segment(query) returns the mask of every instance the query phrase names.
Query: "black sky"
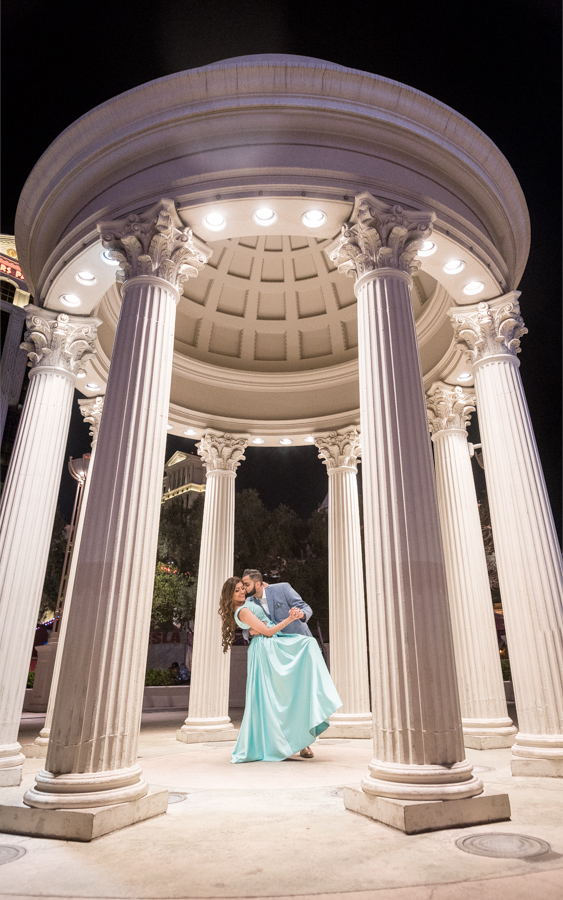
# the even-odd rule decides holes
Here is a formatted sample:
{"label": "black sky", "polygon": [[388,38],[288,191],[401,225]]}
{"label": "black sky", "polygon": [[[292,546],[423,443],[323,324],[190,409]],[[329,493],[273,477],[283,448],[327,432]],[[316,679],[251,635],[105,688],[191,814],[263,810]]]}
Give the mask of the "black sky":
{"label": "black sky", "polygon": [[[561,6],[559,0],[493,0],[374,3],[363,0],[335,5],[293,0],[212,0],[197,5],[178,0],[78,3],[65,0],[3,0],[3,152],[2,233],[12,233],[18,194],[39,156],[64,128],[97,104],[152,79],[232,56],[268,52],[308,55],[385,76],[415,87],[446,103],[480,127],[504,153],[520,181],[529,206],[532,230],[532,246],[527,270],[520,284],[522,313],[529,331],[522,341],[521,371],[558,528],[561,532]],[[256,485],[268,506],[284,501],[306,515],[322,501],[327,481],[313,448],[303,448],[297,467],[291,465],[291,450],[268,451],[252,450],[239,472],[238,487]],[[88,431],[75,410],[67,456],[88,451]],[[61,500],[64,513],[69,507],[70,477],[64,479]]]}

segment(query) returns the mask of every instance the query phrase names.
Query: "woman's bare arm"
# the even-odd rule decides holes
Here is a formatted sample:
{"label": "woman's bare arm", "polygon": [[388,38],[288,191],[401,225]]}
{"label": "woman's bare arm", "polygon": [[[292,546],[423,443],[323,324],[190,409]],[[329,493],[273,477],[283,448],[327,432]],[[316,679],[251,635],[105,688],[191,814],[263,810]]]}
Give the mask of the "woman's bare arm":
{"label": "woman's bare arm", "polygon": [[260,634],[270,637],[279,632],[296,618],[295,614],[292,614],[275,626],[269,627],[254,614],[247,606],[239,611],[238,616],[243,622],[251,627],[251,633]]}

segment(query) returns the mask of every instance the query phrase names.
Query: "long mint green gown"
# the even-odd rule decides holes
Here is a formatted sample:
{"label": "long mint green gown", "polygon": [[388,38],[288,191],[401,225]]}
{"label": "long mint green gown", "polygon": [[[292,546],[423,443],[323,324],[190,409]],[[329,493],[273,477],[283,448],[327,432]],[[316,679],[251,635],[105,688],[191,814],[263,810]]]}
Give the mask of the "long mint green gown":
{"label": "long mint green gown", "polygon": [[[231,758],[232,764],[259,760],[279,761],[291,756],[310,744],[319,735],[329,727],[328,717],[343,705],[331,678],[316,640],[308,635],[278,633],[271,638],[259,634],[252,638],[248,650],[246,698],[244,715],[237,742]],[[266,615],[263,609],[254,603],[248,601],[244,604],[269,627],[275,624]],[[239,619],[237,610],[235,620],[242,629],[250,627]]]}

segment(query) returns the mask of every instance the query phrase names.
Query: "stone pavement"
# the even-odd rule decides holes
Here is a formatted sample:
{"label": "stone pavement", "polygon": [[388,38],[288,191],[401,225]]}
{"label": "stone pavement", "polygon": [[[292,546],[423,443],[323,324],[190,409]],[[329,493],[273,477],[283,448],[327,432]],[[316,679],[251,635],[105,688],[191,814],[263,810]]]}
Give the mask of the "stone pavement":
{"label": "stone pavement", "polygon": [[[316,741],[314,760],[295,759],[278,763],[229,764],[232,744],[184,744],[175,740],[175,731],[184,718],[181,712],[151,712],[143,716],[139,754],[147,780],[186,797],[172,796],[167,815],[139,823],[86,844],[0,834],[0,864],[3,846],[26,851],[24,855],[0,866],[0,896],[16,900],[33,897],[144,900],[215,898],[291,898],[323,900],[495,900],[502,896],[515,900],[563,900],[563,780],[510,777],[509,750],[466,751],[473,764],[491,769],[480,774],[486,783],[510,791],[512,821],[409,836],[344,809],[341,794],[343,784],[358,784],[370,759],[371,741]],[[491,858],[463,852],[454,843],[463,835],[523,835],[548,842],[552,851],[530,858]],[[0,789],[0,802],[16,801],[31,783],[43,760],[27,759],[22,787]],[[42,726],[42,716],[28,715],[22,720],[21,743],[30,743]]]}

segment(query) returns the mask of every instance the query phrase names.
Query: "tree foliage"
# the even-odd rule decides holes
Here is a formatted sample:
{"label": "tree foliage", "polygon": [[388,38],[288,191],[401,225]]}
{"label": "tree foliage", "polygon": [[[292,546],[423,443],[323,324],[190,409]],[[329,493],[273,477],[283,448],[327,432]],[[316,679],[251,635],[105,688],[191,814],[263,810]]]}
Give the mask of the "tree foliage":
{"label": "tree foliage", "polygon": [[197,579],[193,576],[182,574],[174,567],[158,561],[155,570],[155,574],[151,623],[151,628],[161,628],[165,626],[175,626],[184,629],[188,629],[195,614],[195,606],[197,583]]}
{"label": "tree foliage", "polygon": [[54,521],[50,547],[38,619],[39,624],[47,617],[52,616],[56,607],[66,548],[68,531],[68,526],[57,507]]}

